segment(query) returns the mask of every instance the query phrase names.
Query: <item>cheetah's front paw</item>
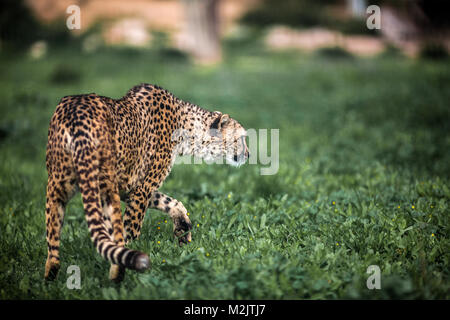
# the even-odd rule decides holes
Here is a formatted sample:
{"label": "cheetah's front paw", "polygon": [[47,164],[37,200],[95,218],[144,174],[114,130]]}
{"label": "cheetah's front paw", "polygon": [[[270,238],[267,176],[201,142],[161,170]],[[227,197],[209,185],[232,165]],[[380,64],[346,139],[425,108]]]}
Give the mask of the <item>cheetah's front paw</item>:
{"label": "cheetah's front paw", "polygon": [[174,235],[176,239],[177,237],[180,246],[184,245],[183,244],[191,242],[192,239],[190,230],[192,229],[192,225],[188,217],[185,217],[181,216],[174,219]]}

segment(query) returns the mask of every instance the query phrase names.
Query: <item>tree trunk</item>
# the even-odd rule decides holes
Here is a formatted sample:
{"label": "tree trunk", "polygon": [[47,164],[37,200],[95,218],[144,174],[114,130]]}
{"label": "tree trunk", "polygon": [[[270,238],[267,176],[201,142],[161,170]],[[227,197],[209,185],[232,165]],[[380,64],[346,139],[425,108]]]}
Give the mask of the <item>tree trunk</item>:
{"label": "tree trunk", "polygon": [[221,50],[219,32],[218,9],[219,0],[182,0],[185,8],[186,17],[185,38],[184,48],[195,57],[194,58],[197,62],[204,63],[214,63],[221,60]]}
{"label": "tree trunk", "polygon": [[365,17],[366,13],[367,6],[367,1],[365,0],[347,0],[347,7],[349,12],[355,17],[361,18]]}

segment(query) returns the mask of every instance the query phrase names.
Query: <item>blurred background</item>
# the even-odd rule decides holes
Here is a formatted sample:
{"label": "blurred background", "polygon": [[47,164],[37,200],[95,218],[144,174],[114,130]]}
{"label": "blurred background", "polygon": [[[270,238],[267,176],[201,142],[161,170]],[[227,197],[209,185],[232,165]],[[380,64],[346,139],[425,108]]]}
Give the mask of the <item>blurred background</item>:
{"label": "blurred background", "polygon": [[[450,140],[450,66],[449,61],[450,39],[447,1],[429,0],[78,0],[3,0],[0,4],[0,238],[0,298],[248,298],[449,298],[450,286],[449,276]],[[145,221],[141,239],[132,245],[148,253],[154,263],[151,273],[142,275],[128,273],[122,289],[113,288],[106,278],[107,263],[92,251],[79,196],[68,206],[67,230],[62,233],[63,266],[82,263],[89,278],[81,291],[65,290],[64,275],[55,286],[44,286],[42,278],[46,254],[44,216],[46,180],[45,153],[49,120],[62,96],[92,92],[120,99],[131,87],[142,82],[160,85],[181,99],[229,114],[247,128],[280,129],[279,170],[274,176],[260,176],[260,165],[246,165],[238,169],[216,165],[176,165],[161,190],[184,203],[195,225],[192,245],[182,251],[173,247],[170,228],[161,212],[153,212]],[[383,289],[373,293],[365,287],[367,265],[378,264],[383,272]],[[366,12],[371,4],[380,7],[380,29],[367,28],[377,11]],[[79,22],[74,15],[72,4],[80,8]]]}
{"label": "blurred background", "polygon": [[[127,1],[113,0],[109,1],[95,0],[7,0],[2,2],[1,26],[1,49],[5,50],[14,47],[29,51],[32,56],[37,58],[43,55],[50,46],[78,40],[83,52],[93,52],[103,46],[127,46],[143,48],[153,48],[162,46],[190,54],[196,62],[211,63],[221,61],[223,52],[222,42],[228,40],[240,40],[244,43],[259,37],[267,48],[278,50],[288,48],[309,51],[332,47],[346,50],[353,54],[365,56],[375,55],[394,46],[409,56],[430,55],[445,55],[450,45],[448,30],[449,23],[444,11],[445,1],[433,0],[288,0],[279,1],[273,0],[131,0]],[[366,9],[375,3],[382,11],[382,28],[370,30],[366,25],[366,20],[369,15]],[[71,12],[66,12],[70,5],[77,5],[81,9],[80,28],[70,31],[65,26]]]}

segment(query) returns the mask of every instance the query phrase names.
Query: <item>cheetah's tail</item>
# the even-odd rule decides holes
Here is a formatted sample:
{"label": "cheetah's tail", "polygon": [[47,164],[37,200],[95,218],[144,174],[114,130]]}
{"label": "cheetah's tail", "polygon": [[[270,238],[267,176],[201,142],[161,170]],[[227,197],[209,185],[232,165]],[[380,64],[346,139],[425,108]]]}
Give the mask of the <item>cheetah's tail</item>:
{"label": "cheetah's tail", "polygon": [[111,238],[103,221],[99,183],[99,158],[94,145],[88,134],[80,130],[74,134],[73,145],[73,158],[79,181],[79,187],[81,192],[83,204],[90,235],[96,249],[100,255],[112,263],[131,269],[142,271],[148,268],[150,263],[148,256],[144,253],[117,245]]}

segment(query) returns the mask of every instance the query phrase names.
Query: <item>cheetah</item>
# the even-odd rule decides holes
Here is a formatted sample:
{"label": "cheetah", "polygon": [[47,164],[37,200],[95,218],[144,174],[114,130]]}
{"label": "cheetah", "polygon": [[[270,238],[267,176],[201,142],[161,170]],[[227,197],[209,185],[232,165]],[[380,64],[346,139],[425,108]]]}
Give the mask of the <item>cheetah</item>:
{"label": "cheetah", "polygon": [[[250,154],[245,141],[246,131],[238,122],[227,115],[217,111],[208,111],[194,104],[183,101],[159,86],[144,83],[133,87],[121,99],[114,99],[93,93],[68,96],[61,99],[50,121],[46,154],[46,164],[48,175],[46,194],[46,238],[48,246],[48,254],[45,266],[45,280],[54,280],[60,267],[59,249],[61,229],[64,221],[65,209],[68,202],[77,192],[81,193],[83,207],[92,242],[98,253],[111,264],[108,278],[119,283],[124,278],[126,268],[141,271],[150,268],[150,261],[147,254],[126,248],[126,244],[139,237],[145,213],[149,207],[168,213],[173,222],[173,234],[180,245],[190,242],[192,225],[186,209],[182,203],[158,191],[171,170],[178,155],[190,155],[209,160],[223,158],[231,165],[239,166],[246,162]],[[126,209],[122,217],[121,201],[126,202]]]}

